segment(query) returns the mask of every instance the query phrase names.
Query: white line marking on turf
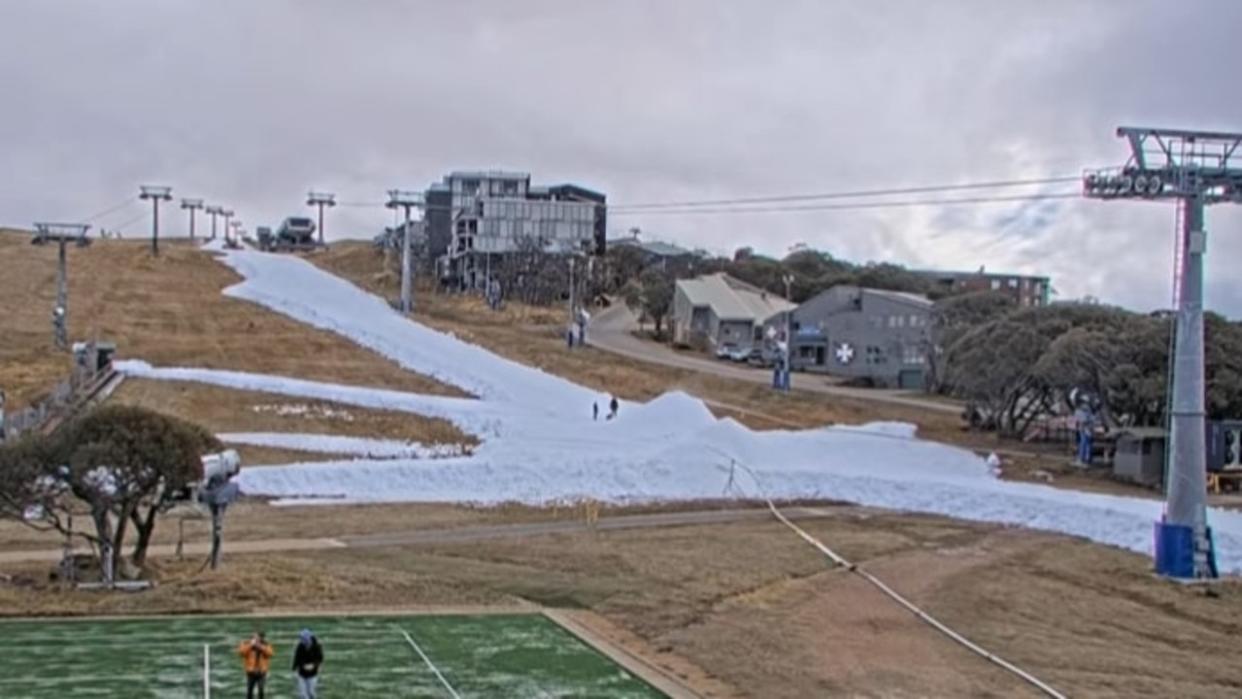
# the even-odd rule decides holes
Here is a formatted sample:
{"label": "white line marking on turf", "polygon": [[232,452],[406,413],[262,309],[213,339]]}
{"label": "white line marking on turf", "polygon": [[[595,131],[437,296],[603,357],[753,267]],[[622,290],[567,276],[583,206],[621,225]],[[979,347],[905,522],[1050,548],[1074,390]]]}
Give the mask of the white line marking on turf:
{"label": "white line marking on turf", "polygon": [[204,699],[210,699],[211,695],[210,678],[210,644],[204,644],[203,649],[203,695]]}
{"label": "white line marking on turf", "polygon": [[398,628],[410,645],[422,659],[426,665],[430,668],[449,693],[455,699],[461,699],[460,696],[418,645],[406,630]]}

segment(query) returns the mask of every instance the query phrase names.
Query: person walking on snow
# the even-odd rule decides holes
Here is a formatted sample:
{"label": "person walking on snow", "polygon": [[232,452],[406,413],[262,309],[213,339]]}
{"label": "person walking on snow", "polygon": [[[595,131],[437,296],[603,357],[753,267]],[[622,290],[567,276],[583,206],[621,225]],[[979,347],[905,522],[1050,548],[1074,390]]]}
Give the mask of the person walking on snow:
{"label": "person walking on snow", "polygon": [[299,642],[295,649],[292,668],[295,674],[295,683],[300,699],[317,699],[317,685],[319,669],[323,661],[323,651],[318,639],[313,635],[309,629],[303,629],[299,635]]}
{"label": "person walking on snow", "polygon": [[258,631],[250,639],[241,643],[236,651],[242,660],[247,679],[247,699],[255,699],[255,689],[259,690],[257,694],[258,699],[265,699],[265,688],[266,678],[270,668],[270,661],[274,653],[274,647],[267,643],[264,631]]}
{"label": "person walking on snow", "polygon": [[597,422],[599,411],[598,402],[593,402],[593,420]]}
{"label": "person walking on snow", "polygon": [[611,398],[609,405],[610,411],[608,417],[609,421],[610,420],[616,417],[618,412],[619,406],[618,401],[614,394]]}

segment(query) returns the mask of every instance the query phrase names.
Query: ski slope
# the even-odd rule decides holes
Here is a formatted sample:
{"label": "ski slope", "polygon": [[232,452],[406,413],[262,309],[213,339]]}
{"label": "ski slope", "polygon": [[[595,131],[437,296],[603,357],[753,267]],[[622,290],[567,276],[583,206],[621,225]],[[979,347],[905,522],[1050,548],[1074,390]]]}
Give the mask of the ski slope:
{"label": "ski slope", "polygon": [[[284,503],[396,501],[544,502],[589,497],[617,502],[720,497],[727,489],[782,498],[825,497],[874,506],[1029,527],[1074,535],[1148,554],[1162,503],[1152,500],[1063,490],[1041,485],[1000,481],[990,474],[984,461],[968,451],[915,438],[912,426],[891,423],[794,431],[754,432],[732,420],[715,418],[700,401],[683,393],[669,393],[645,404],[622,403],[617,420],[592,420],[592,401],[605,413],[608,397],[408,320],[378,298],[298,258],[247,251],[227,251],[221,259],[245,278],[225,293],[347,337],[415,371],[466,390],[478,399],[449,398],[245,373],[186,368],[157,368],[138,362],[119,363],[125,373],[157,379],[193,381],[442,417],[482,441],[470,456],[430,459],[407,458],[359,459],[243,469],[240,482],[245,493],[273,497]],[[1210,510],[1221,570],[1242,573],[1242,514]]]}

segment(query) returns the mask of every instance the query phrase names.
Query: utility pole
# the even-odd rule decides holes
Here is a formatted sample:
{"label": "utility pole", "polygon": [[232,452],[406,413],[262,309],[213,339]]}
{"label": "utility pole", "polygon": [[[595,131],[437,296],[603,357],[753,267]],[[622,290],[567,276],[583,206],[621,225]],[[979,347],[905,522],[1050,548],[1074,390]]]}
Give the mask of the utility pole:
{"label": "utility pole", "polygon": [[34,244],[41,245],[53,242],[58,244],[57,298],[52,317],[55,346],[63,350],[69,348],[67,333],[68,308],[67,285],[67,261],[66,244],[73,241],[78,247],[85,247],[91,243],[87,235],[90,226],[86,224],[44,223],[35,222],[35,233]]}
{"label": "utility pole", "polygon": [[211,216],[212,225],[211,228],[211,235],[210,239],[213,240],[216,238],[216,224],[217,218],[223,211],[222,207],[216,205],[208,206],[204,209],[205,213]]}
{"label": "utility pole", "polygon": [[1116,136],[1128,139],[1132,154],[1123,168],[1087,172],[1083,179],[1085,197],[1108,200],[1135,199],[1175,201],[1185,210],[1179,235],[1179,264],[1174,273],[1178,296],[1173,355],[1168,448],[1166,455],[1166,502],[1164,514],[1156,526],[1155,566],[1158,573],[1177,578],[1217,577],[1212,539],[1206,511],[1206,432],[1203,307],[1203,257],[1206,251],[1205,208],[1209,204],[1242,202],[1242,134],[1163,129],[1120,127]]}
{"label": "utility pole", "polygon": [[411,209],[423,207],[423,199],[421,193],[394,189],[388,191],[389,199],[385,207],[395,210],[399,208],[404,209],[401,291],[400,307],[403,313],[412,313],[413,309],[412,289],[413,285],[413,273],[411,255]]}
{"label": "utility pole", "polygon": [[325,205],[330,208],[335,206],[334,194],[328,193],[317,193],[312,191],[308,193],[307,205],[318,207],[318,221],[319,243],[322,247],[325,243],[323,214]]}
{"label": "utility pole", "polygon": [[239,219],[235,219],[230,222],[230,227],[233,232],[233,240],[236,245],[240,246],[244,229],[243,222]]}
{"label": "utility pole", "polygon": [[195,241],[195,211],[203,208],[203,199],[190,199],[182,198],[180,208],[189,211],[189,236],[191,241]]}
{"label": "utility pole", "polygon": [[[789,308],[785,313],[785,346],[782,377],[782,387],[786,392],[790,390],[791,380],[793,347],[792,336],[792,317],[793,309]],[[785,288],[785,300],[792,305],[791,294],[791,286],[794,279],[794,275],[786,273],[782,278]]]}
{"label": "utility pole", "polygon": [[153,220],[152,243],[152,251],[153,255],[158,256],[159,211],[159,205],[160,201],[172,201],[171,187],[161,186],[142,185],[140,188],[140,199],[146,200],[149,199],[153,202]]}

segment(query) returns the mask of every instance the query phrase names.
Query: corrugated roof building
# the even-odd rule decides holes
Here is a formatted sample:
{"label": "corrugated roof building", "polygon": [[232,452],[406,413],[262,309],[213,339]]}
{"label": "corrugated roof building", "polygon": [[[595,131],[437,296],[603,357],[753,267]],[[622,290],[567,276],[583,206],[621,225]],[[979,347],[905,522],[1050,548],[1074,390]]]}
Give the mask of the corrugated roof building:
{"label": "corrugated roof building", "polygon": [[793,308],[793,304],[780,297],[724,274],[718,273],[697,278],[676,281],[672,319],[673,339],[675,343],[704,349],[717,349],[730,344],[740,349],[755,347],[762,343],[762,334],[765,321],[774,315]]}

